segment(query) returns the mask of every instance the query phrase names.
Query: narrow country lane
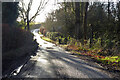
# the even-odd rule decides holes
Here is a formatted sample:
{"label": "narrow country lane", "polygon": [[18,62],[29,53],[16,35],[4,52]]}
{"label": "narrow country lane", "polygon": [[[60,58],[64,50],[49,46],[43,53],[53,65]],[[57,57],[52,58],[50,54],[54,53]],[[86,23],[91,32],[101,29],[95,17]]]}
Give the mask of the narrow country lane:
{"label": "narrow country lane", "polygon": [[38,29],[36,29],[32,31],[35,36],[35,39],[36,37],[38,44],[39,42],[40,48],[38,49],[38,53],[37,51],[36,56],[31,56],[31,58],[23,67],[19,73],[14,77],[25,78],[29,78],[27,77],[32,78],[110,78],[110,74],[109,76],[105,71],[100,70],[101,66],[100,66],[95,63],[90,63],[83,60],[77,57],[66,51],[58,46],[56,46],[56,45],[49,42],[47,42],[41,39],[41,38],[39,37],[43,35],[39,35],[37,32]]}

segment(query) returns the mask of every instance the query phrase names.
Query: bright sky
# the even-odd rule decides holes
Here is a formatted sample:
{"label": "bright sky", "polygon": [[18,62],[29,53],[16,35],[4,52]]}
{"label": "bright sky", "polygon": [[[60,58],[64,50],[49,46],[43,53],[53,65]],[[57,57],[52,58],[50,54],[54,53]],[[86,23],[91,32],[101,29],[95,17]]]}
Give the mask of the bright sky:
{"label": "bright sky", "polygon": [[[48,13],[52,12],[54,10],[58,9],[58,7],[59,6],[55,5],[55,3],[56,5],[55,0],[49,0],[48,4],[45,6],[44,11],[43,10],[41,14],[40,12],[40,15],[36,17],[35,21],[38,22],[44,22]],[[32,0],[34,1],[31,12],[31,15],[34,14],[34,13],[36,10],[39,4],[39,0]],[[46,0],[46,1],[47,1],[48,0]]]}
{"label": "bright sky", "polygon": [[[54,10],[55,10],[59,8],[57,4],[56,6],[57,1],[56,3],[57,0],[45,0],[44,1],[48,1],[47,5],[45,6],[44,11],[40,12],[40,15],[37,16],[35,20],[35,22],[44,22],[46,18],[46,15],[47,17],[48,13],[50,13]],[[40,1],[43,1],[43,0],[33,0],[32,8],[31,9],[30,13],[30,17],[34,15],[35,14],[40,3]],[[24,0],[25,4],[27,5],[29,1],[30,0]]]}

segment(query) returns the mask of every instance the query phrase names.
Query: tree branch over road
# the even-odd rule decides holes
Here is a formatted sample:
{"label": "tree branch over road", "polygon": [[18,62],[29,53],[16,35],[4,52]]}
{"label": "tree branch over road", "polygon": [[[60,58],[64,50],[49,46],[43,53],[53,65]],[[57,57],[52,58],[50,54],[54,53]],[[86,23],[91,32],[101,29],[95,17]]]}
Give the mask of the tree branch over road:
{"label": "tree branch over road", "polygon": [[[25,4],[25,0],[23,0],[20,2],[19,13],[20,11],[20,16],[21,20],[23,20],[25,25],[25,29],[28,30],[30,29],[29,24],[30,22],[34,21],[35,18],[39,15],[40,15],[43,10],[49,1],[50,0],[40,0],[40,2],[36,12],[31,18],[30,16],[30,12],[33,4],[33,0],[29,0],[29,3],[27,4]],[[27,22],[27,26],[26,24]]]}

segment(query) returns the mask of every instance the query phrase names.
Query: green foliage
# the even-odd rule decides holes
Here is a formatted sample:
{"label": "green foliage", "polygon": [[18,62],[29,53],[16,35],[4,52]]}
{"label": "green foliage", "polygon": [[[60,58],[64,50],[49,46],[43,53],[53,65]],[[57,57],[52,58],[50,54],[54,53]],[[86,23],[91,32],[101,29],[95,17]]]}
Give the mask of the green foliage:
{"label": "green foliage", "polygon": [[77,46],[77,42],[75,42],[75,46]]}
{"label": "green foliage", "polygon": [[51,39],[55,41],[59,38],[63,36],[63,35],[58,32],[47,32],[46,36]]}
{"label": "green foliage", "polygon": [[65,34],[69,35],[67,34],[74,36],[72,35],[74,31],[73,32],[74,29],[75,19],[73,11],[67,12],[64,11],[64,8],[60,8],[62,9],[56,10],[55,14],[53,11],[51,14],[50,13],[47,19],[45,24],[42,25],[45,26],[47,29],[48,30],[52,32],[53,32],[53,27],[55,31],[60,32],[64,34]]}
{"label": "green foliage", "polygon": [[94,42],[93,48],[94,48],[98,49],[101,48],[101,38],[99,38],[97,39],[93,38]]}
{"label": "green foliage", "polygon": [[[77,23],[80,23],[80,26],[79,26],[76,31],[77,24],[76,21],[77,17],[76,19],[75,3],[74,2],[72,3],[63,3],[61,4],[61,8],[49,14],[48,18],[47,18],[45,23],[43,24],[48,31],[52,32],[55,30],[56,32],[60,32],[61,33],[65,35],[60,37],[55,37],[52,33],[49,37],[50,39],[55,40],[61,39],[62,43],[64,43],[65,37],[63,36],[67,36],[67,43],[70,45],[74,45],[79,46],[79,42],[76,40],[79,40],[82,46],[82,44],[88,48],[90,47],[91,49],[96,50],[103,49],[103,51],[98,54],[103,55],[115,55],[119,53],[120,47],[120,27],[119,28],[120,24],[120,2],[115,5],[114,3],[110,3],[110,12],[108,15],[108,5],[104,3],[96,2],[89,4],[89,8],[87,12],[87,24],[86,22],[87,28],[86,26],[87,31],[85,35],[84,22],[84,18],[83,18],[85,14],[85,3],[79,3],[80,5],[80,21]],[[83,39],[85,38],[84,36],[86,35],[86,40]],[[68,36],[68,35],[71,37],[70,39]],[[78,37],[79,35],[79,39]],[[86,42],[88,43],[85,43]]]}
{"label": "green foliage", "polygon": [[68,39],[66,38],[68,37],[64,37],[64,35],[58,32],[47,32],[47,34],[46,34],[48,38],[49,38],[55,41],[59,42],[60,39],[60,43],[63,44],[67,44]]}
{"label": "green foliage", "polygon": [[50,42],[54,42],[54,41],[46,37],[42,37],[43,40]]}
{"label": "green foliage", "polygon": [[108,38],[105,42],[105,48],[111,48],[113,46],[113,42],[109,39]]}
{"label": "green foliage", "polygon": [[87,42],[86,46],[89,48],[90,44],[90,39],[88,39]]}
{"label": "green foliage", "polygon": [[104,58],[99,58],[97,59],[103,63],[112,64],[113,65],[117,65],[114,63],[116,63],[120,62],[120,57],[119,56],[115,56],[109,57],[108,56]]}

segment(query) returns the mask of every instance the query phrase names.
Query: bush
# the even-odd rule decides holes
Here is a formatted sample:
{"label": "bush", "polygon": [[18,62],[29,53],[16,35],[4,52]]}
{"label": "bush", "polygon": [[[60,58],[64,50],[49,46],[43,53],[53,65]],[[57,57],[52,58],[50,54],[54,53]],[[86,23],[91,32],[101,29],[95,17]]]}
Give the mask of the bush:
{"label": "bush", "polygon": [[43,33],[43,35],[46,36],[46,30],[44,28]]}
{"label": "bush", "polygon": [[31,33],[19,28],[5,26],[5,28],[3,25],[2,32],[2,46],[3,44],[2,48],[2,52],[6,52],[20,47],[28,44],[31,43],[32,39],[33,41],[33,35]]}
{"label": "bush", "polygon": [[63,35],[58,32],[47,32],[46,36],[51,39],[55,41],[58,40],[59,37]]}
{"label": "bush", "polygon": [[101,38],[96,39],[94,38],[93,37],[94,43],[92,47],[96,49],[98,49],[102,47],[101,44]]}
{"label": "bush", "polygon": [[76,44],[77,40],[73,38],[70,38],[68,42],[69,45],[76,45],[74,44],[78,45]]}
{"label": "bush", "polygon": [[40,27],[40,31],[42,35],[44,33],[42,32],[46,29],[44,27]]}
{"label": "bush", "polygon": [[[29,32],[19,28],[6,26],[3,26],[2,29],[2,72],[4,73],[6,71],[10,69],[10,66],[19,64],[18,61],[21,61],[19,60],[23,59],[28,56],[32,54],[37,50],[38,46],[38,45],[33,39],[33,34]],[[13,66],[15,67],[17,66]]]}

